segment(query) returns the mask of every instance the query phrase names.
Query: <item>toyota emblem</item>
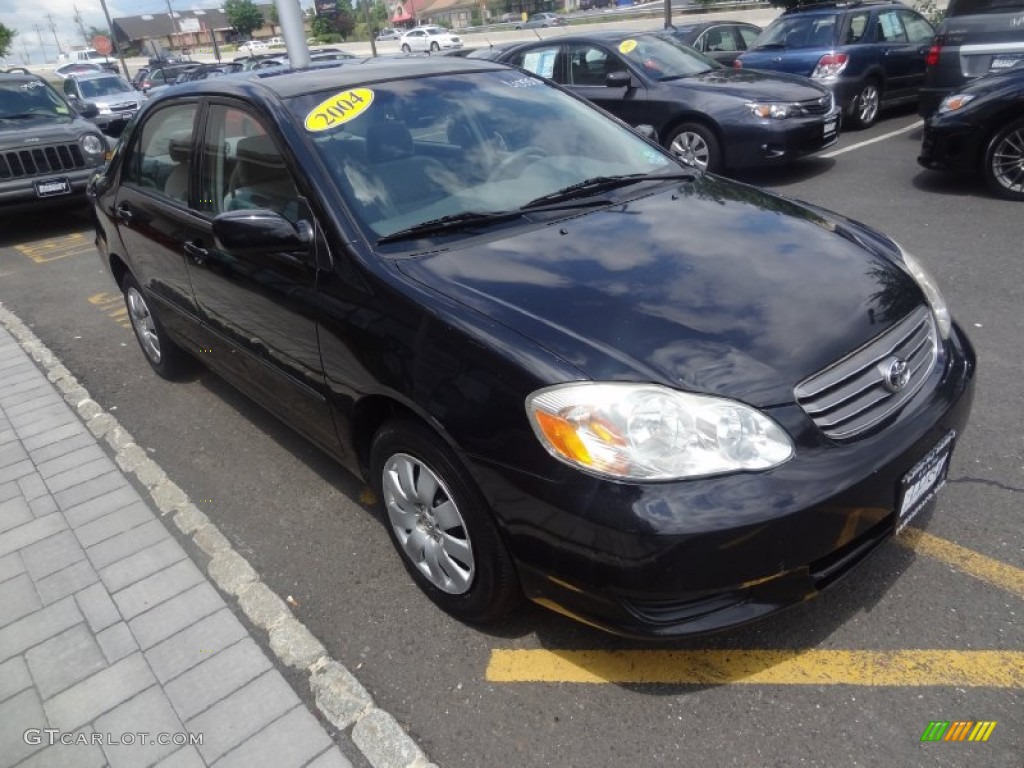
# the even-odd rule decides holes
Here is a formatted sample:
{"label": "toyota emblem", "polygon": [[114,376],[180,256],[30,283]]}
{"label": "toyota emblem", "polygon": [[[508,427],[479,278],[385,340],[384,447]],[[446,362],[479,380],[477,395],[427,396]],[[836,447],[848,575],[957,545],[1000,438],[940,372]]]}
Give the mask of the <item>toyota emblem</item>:
{"label": "toyota emblem", "polygon": [[904,360],[899,358],[891,357],[883,361],[879,366],[883,379],[883,384],[888,391],[892,393],[897,393],[904,389],[909,382],[910,376],[910,371],[908,363]]}

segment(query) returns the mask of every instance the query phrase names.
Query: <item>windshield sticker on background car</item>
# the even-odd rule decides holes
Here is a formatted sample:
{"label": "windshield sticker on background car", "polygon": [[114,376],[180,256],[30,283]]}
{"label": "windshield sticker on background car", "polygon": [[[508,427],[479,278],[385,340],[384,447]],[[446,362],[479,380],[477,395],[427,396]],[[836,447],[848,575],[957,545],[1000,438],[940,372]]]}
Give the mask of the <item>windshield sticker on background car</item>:
{"label": "windshield sticker on background car", "polygon": [[306,129],[311,132],[318,132],[337,127],[354,119],[367,110],[374,100],[374,91],[366,88],[356,88],[333,95],[316,106],[307,114],[304,123]]}
{"label": "windshield sticker on background car", "polygon": [[25,83],[20,86],[21,90],[29,91],[46,86],[42,81],[30,81]]}
{"label": "windshield sticker on background car", "polygon": [[633,51],[637,46],[637,41],[633,39],[628,39],[621,42],[619,46],[619,51],[624,54],[627,54]]}
{"label": "windshield sticker on background car", "polygon": [[542,77],[548,78],[552,78],[554,73],[554,68],[557,50],[546,50],[537,52],[529,52],[524,57],[523,64],[523,68]]}

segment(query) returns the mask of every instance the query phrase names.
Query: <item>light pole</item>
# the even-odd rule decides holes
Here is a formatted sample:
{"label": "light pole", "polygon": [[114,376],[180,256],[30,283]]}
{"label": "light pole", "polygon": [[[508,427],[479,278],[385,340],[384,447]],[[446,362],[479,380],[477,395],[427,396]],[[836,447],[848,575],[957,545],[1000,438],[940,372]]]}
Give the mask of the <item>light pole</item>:
{"label": "light pole", "polygon": [[[106,0],[100,0],[101,7],[113,42],[116,42],[116,33],[108,10],[106,4]],[[130,78],[128,68],[120,45],[117,45],[117,56],[123,71],[126,78]]]}

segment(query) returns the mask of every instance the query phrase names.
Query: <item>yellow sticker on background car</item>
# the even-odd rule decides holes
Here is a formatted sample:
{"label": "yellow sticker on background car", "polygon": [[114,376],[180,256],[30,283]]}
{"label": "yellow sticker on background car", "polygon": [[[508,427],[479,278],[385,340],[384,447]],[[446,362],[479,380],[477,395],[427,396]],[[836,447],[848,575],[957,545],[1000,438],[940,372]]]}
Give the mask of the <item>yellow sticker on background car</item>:
{"label": "yellow sticker on background car", "polygon": [[619,46],[619,51],[624,54],[627,54],[633,51],[637,46],[637,41],[634,39],[628,39],[621,42]]}
{"label": "yellow sticker on background car", "polygon": [[304,122],[305,128],[311,132],[318,132],[327,130],[337,127],[354,119],[367,110],[374,100],[374,93],[371,89],[363,88],[354,88],[334,95],[323,101],[311,110],[307,115]]}

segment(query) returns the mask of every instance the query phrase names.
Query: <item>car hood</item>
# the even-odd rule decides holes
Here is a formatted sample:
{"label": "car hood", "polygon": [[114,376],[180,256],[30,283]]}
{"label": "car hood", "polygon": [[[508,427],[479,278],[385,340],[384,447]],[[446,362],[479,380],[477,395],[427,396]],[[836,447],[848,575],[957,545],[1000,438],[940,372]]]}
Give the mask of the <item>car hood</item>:
{"label": "car hood", "polygon": [[829,93],[827,89],[812,82],[804,77],[782,73],[739,69],[717,68],[704,73],[673,80],[661,81],[662,85],[677,86],[690,90],[697,89],[731,94],[739,98],[778,101],[805,101],[819,98]]}
{"label": "car hood", "polygon": [[0,120],[0,151],[15,148],[23,149],[37,144],[41,146],[50,144],[75,141],[85,133],[96,133],[96,126],[83,119],[71,116],[57,119],[52,118],[28,119],[13,121]]}
{"label": "car hood", "polygon": [[861,226],[749,187],[710,176],[551,224],[521,228],[511,237],[460,242],[460,247],[397,260],[398,268],[408,276],[510,327],[563,358],[593,379],[654,381],[687,390],[733,397],[761,407],[793,402],[793,386],[878,335],[924,300],[918,286],[894,259],[891,242]]}
{"label": "car hood", "polygon": [[114,105],[133,105],[141,106],[145,98],[139,92],[133,91],[126,91],[118,93],[106,95],[85,100],[94,104],[98,107],[104,107],[108,108]]}

